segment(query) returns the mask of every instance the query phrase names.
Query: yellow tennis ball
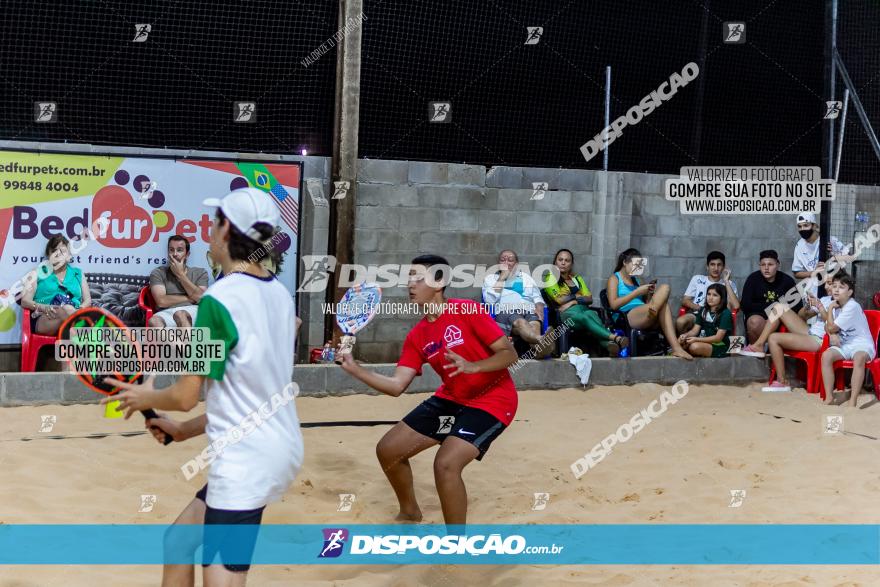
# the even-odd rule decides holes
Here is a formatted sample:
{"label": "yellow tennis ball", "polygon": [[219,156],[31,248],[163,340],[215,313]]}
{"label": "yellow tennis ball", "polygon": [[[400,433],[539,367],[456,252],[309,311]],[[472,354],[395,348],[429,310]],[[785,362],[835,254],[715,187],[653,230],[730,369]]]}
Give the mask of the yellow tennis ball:
{"label": "yellow tennis ball", "polygon": [[105,404],[105,408],[104,417],[110,419],[124,418],[124,412],[118,411],[119,401],[112,401]]}

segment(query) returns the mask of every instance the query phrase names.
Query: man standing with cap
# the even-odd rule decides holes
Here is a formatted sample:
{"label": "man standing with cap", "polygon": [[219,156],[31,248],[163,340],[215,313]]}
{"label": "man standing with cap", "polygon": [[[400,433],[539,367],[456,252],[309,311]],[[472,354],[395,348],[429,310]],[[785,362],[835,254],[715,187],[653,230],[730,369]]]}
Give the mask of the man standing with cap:
{"label": "man standing with cap", "polygon": [[[803,213],[797,216],[797,227],[800,238],[795,246],[792,271],[796,280],[809,278],[814,270],[821,269],[824,264],[819,262],[819,249],[820,241],[819,224],[814,213]],[[829,251],[835,255],[847,255],[847,248],[839,240],[832,236],[829,240]],[[817,297],[818,285],[818,280],[814,280],[808,292]],[[836,257],[837,262],[842,265],[846,257]]]}
{"label": "man standing with cap", "polygon": [[[115,396],[127,418],[140,409],[191,411],[198,403],[201,389],[205,392],[206,414],[186,421],[175,421],[163,415],[147,421],[158,441],[168,433],[177,443],[206,433],[210,444],[202,454],[210,465],[207,483],[178,517],[173,528],[204,523],[204,586],[244,585],[264,508],[284,495],[303,463],[303,443],[294,399],[297,388],[291,383],[295,340],[294,302],[289,291],[255,260],[256,251],[269,245],[280,222],[279,210],[266,193],[251,187],[233,191],[221,199],[205,199],[204,204],[217,209],[210,237],[210,257],[221,265],[225,277],[212,284],[200,298],[195,326],[209,328],[211,341],[220,341],[225,349],[222,360],[211,360],[208,375],[185,374],[168,388],[154,390],[152,378],[142,385],[117,383],[124,391]],[[198,548],[191,533],[166,532],[165,553],[169,563],[164,566],[163,585],[193,586],[195,580],[193,564],[179,564],[184,554],[188,557]]]}

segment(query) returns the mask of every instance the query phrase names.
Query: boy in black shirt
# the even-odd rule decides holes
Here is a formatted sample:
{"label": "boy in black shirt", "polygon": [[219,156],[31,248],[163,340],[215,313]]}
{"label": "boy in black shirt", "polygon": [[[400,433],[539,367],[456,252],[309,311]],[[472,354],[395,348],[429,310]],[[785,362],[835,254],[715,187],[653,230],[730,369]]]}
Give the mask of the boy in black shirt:
{"label": "boy in black shirt", "polygon": [[[787,292],[796,286],[795,280],[789,275],[779,271],[780,262],[776,250],[763,250],[759,256],[759,270],[749,275],[744,286],[741,299],[741,307],[744,314],[747,330],[747,338],[750,343],[756,340],[763,331],[767,319],[766,308],[785,296]],[[798,303],[792,310],[796,311],[802,305]],[[749,350],[747,346],[744,350]],[[755,349],[761,351],[765,349]]]}

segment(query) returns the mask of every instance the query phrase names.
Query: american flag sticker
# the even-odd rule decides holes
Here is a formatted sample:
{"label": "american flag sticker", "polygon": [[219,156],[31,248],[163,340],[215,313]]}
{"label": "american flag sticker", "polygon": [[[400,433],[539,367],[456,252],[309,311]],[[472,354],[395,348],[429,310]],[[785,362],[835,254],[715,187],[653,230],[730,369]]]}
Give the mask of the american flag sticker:
{"label": "american flag sticker", "polygon": [[285,188],[280,184],[276,183],[269,191],[278,207],[285,222],[295,231],[297,230],[298,220],[298,205],[295,198],[289,194]]}
{"label": "american flag sticker", "polygon": [[[297,235],[298,229],[299,208],[298,199],[298,191],[288,192],[273,172],[271,168],[263,164],[240,162],[235,165],[249,184],[268,193],[276,205],[285,224]],[[288,177],[289,180],[294,181],[292,178]]]}

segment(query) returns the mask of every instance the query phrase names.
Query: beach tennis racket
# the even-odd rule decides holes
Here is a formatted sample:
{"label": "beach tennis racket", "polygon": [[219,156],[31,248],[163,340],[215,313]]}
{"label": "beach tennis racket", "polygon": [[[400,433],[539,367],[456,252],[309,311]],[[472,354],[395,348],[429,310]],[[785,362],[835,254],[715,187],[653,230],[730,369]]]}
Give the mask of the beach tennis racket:
{"label": "beach tennis racket", "polygon": [[[58,340],[68,340],[73,344],[86,345],[85,340],[80,341],[72,332],[73,329],[120,328],[125,334],[119,339],[131,347],[131,356],[136,357],[136,361],[140,364],[141,358],[140,345],[132,337],[127,327],[118,317],[103,309],[95,307],[87,307],[78,310],[64,321],[59,329]],[[79,380],[89,389],[108,396],[116,395],[121,389],[113,384],[116,379],[132,383],[141,383],[143,379],[143,374],[139,372],[133,373],[94,373],[78,370],[77,366],[78,359],[68,358],[68,362]],[[140,411],[146,419],[158,418],[158,414],[152,409]],[[170,444],[174,439],[169,435],[165,433],[164,444]]]}
{"label": "beach tennis racket", "polygon": [[334,360],[336,364],[342,364],[343,355],[351,353],[356,341],[355,334],[364,328],[375,316],[378,311],[381,298],[381,288],[372,283],[363,283],[349,289],[338,303],[336,309],[336,322],[343,334]]}

